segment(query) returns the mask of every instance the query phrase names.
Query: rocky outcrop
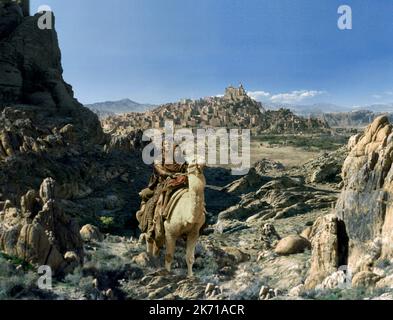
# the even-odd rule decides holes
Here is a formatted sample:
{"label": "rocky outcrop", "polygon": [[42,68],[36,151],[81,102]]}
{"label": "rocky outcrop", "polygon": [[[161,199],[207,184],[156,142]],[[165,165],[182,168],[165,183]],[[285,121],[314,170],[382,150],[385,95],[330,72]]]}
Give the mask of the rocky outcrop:
{"label": "rocky outcrop", "polygon": [[339,266],[346,265],[346,261],[348,240],[343,233],[344,226],[334,214],[330,214],[317,219],[312,227],[308,237],[311,240],[312,252],[311,264],[309,274],[305,284],[307,288],[313,288],[324,280],[328,276],[335,272]]}
{"label": "rocky outcrop", "polygon": [[[0,17],[2,24],[7,25],[8,34],[0,35],[0,67],[2,71],[0,75],[0,111],[6,106],[13,104],[26,104],[42,108],[41,112],[37,115],[43,126],[49,119],[59,129],[71,122],[75,127],[75,134],[86,141],[90,139],[94,142],[102,141],[103,136],[98,117],[80,104],[74,99],[72,87],[65,82],[62,76],[61,55],[55,28],[42,30],[38,26],[39,13],[33,17],[23,17],[20,12],[12,6],[4,9]],[[23,107],[29,111],[29,117],[37,112],[40,108]],[[13,19],[17,22],[7,22],[7,19]]]}
{"label": "rocky outcrop", "polygon": [[241,199],[236,205],[232,206],[221,212],[218,217],[218,221],[227,220],[266,220],[272,218],[281,219],[305,213],[315,209],[330,207],[336,200],[335,194],[327,191],[319,190],[309,186],[305,185],[303,177],[289,177],[284,175],[275,177],[270,177],[258,174],[256,170],[252,168],[247,175],[236,181],[235,181],[224,188],[228,193],[236,195],[242,194]]}
{"label": "rocky outcrop", "polygon": [[264,159],[257,161],[254,165],[257,175],[265,175],[267,174],[272,175],[280,173],[284,171],[285,170],[285,166],[281,163],[276,161],[274,161],[268,159]]}
{"label": "rocky outcrop", "polygon": [[83,262],[83,243],[79,233],[79,227],[75,220],[65,214],[56,195],[56,184],[54,180],[50,178],[44,180],[41,185],[39,192],[31,190],[22,197],[20,203],[20,207],[14,206],[8,201],[0,213],[0,250],[11,256],[18,257],[32,264],[39,265],[49,265],[55,273],[69,271],[69,257],[72,255],[79,263]]}
{"label": "rocky outcrop", "polygon": [[262,248],[265,250],[269,250],[276,246],[278,241],[282,239],[274,227],[274,225],[270,223],[265,223],[262,227],[260,240],[262,244]]}
{"label": "rocky outcrop", "polygon": [[[391,259],[393,255],[392,239],[393,229],[393,214],[392,197],[393,175],[393,127],[389,124],[388,117],[382,116],[375,119],[373,123],[367,127],[364,134],[355,136],[350,139],[348,146],[350,152],[343,165],[342,174],[344,186],[336,206],[334,217],[327,221],[318,223],[314,228],[324,230],[327,236],[313,237],[313,262],[308,281],[316,283],[313,279],[317,278],[317,274],[327,275],[333,269],[345,264],[354,276],[359,272],[371,272],[378,261],[385,259]],[[348,243],[342,240],[340,245],[340,239],[348,239]]]}
{"label": "rocky outcrop", "polygon": [[344,161],[348,155],[348,148],[344,146],[335,151],[327,153],[324,153],[318,157],[306,163],[299,169],[293,171],[302,174],[306,173],[306,182],[313,183],[340,183],[342,180],[341,176],[342,166]]}
{"label": "rocky outcrop", "polygon": [[141,130],[136,130],[124,135],[113,135],[108,143],[104,147],[104,151],[108,153],[117,151],[124,152],[134,152],[138,150],[142,149],[143,145],[142,141],[143,131]]}
{"label": "rocky outcrop", "polygon": [[80,231],[80,234],[83,240],[87,242],[98,241],[98,242],[103,240],[104,238],[100,231],[97,227],[90,224],[87,224],[82,227]]}
{"label": "rocky outcrop", "polygon": [[350,141],[353,145],[349,155],[343,164],[343,172],[344,188],[338,201],[336,209],[337,217],[345,223],[347,233],[350,240],[348,262],[353,272],[366,271],[378,258],[391,258],[393,253],[392,241],[393,227],[393,208],[391,204],[393,180],[392,162],[393,158],[393,142],[392,127],[385,116],[381,116],[370,125],[362,136],[357,136],[355,141]]}
{"label": "rocky outcrop", "polygon": [[321,132],[330,130],[328,124],[324,121],[319,119],[311,118],[306,119],[301,117],[297,116],[288,109],[281,109],[277,110],[267,110],[263,115],[261,126],[261,128],[264,133],[279,134],[315,132]]}
{"label": "rocky outcrop", "polygon": [[19,5],[15,3],[7,2],[6,4],[3,0],[0,4],[0,15],[1,19],[0,24],[0,39],[6,37],[22,22],[23,18],[23,13]]}
{"label": "rocky outcrop", "polygon": [[296,235],[291,235],[289,236],[284,238],[279,241],[275,249],[275,253],[281,255],[287,255],[301,253],[305,251],[306,249],[310,249],[310,244],[308,240],[300,236]]}
{"label": "rocky outcrop", "polygon": [[[65,82],[62,75],[61,55],[55,28],[42,30],[38,28],[39,13],[32,17],[23,17],[18,7],[0,5],[0,202],[7,200],[17,203],[30,190],[38,190],[42,181],[49,176],[57,181],[57,195],[61,200],[64,211],[84,224],[88,223],[99,224],[103,217],[105,222],[112,221],[107,228],[115,228],[134,223],[133,214],[139,203],[138,191],[144,187],[150,173],[138,156],[142,146],[140,142],[141,133],[136,132],[124,137],[113,137],[103,133],[98,117],[88,109],[83,107],[74,97],[72,87]],[[108,206],[108,196],[117,194],[118,201]]]}
{"label": "rocky outcrop", "polygon": [[352,282],[352,286],[356,288],[356,287],[363,288],[373,288],[380,279],[381,281],[381,276],[375,274],[369,271],[361,271],[363,272],[359,272],[353,277]]}

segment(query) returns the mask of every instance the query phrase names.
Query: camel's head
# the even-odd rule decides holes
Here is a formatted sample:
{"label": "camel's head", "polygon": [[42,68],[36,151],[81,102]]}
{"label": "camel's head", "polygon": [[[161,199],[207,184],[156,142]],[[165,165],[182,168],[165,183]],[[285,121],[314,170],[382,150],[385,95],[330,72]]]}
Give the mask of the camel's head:
{"label": "camel's head", "polygon": [[188,174],[193,174],[199,176],[199,175],[203,175],[203,170],[206,165],[206,161],[205,156],[206,155],[195,152],[195,149],[194,144],[184,144],[181,146],[183,153],[184,151],[184,158],[188,164]]}
{"label": "camel's head", "polygon": [[203,175],[203,171],[205,167],[205,161],[200,160],[202,159],[196,160],[198,159],[194,159],[190,161],[188,165],[188,174],[193,174],[199,176],[199,175]]}
{"label": "camel's head", "polygon": [[189,164],[188,167],[188,174],[193,174],[198,176],[203,174],[204,165],[196,164]]}

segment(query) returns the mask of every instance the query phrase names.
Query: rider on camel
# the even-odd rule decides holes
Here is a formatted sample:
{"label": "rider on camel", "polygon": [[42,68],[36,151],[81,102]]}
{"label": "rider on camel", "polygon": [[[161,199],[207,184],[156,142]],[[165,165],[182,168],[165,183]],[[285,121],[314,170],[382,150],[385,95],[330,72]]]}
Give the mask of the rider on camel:
{"label": "rider on camel", "polygon": [[155,210],[159,201],[160,201],[162,210],[164,208],[173,192],[178,189],[187,185],[187,176],[186,176],[188,165],[183,159],[178,163],[175,162],[176,156],[174,156],[180,152],[180,147],[177,145],[173,145],[172,154],[173,161],[166,160],[166,152],[170,146],[165,140],[163,146],[162,159],[159,161],[155,161],[152,175],[147,188],[141,191],[140,194],[142,200],[141,207],[136,216],[139,223],[139,227],[142,233],[145,233],[147,241],[157,240],[156,227],[157,215],[162,213]]}

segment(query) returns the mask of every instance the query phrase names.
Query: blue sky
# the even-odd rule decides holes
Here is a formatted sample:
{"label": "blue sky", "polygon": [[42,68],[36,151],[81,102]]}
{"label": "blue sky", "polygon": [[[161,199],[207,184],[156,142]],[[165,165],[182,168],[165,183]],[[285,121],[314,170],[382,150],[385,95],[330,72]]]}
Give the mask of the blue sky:
{"label": "blue sky", "polygon": [[[228,84],[236,85],[240,82],[260,100],[304,104],[327,102],[350,106],[393,102],[393,0],[363,0],[200,0],[32,0],[32,10],[36,11],[40,4],[50,5],[56,16],[56,27],[59,35],[65,80],[73,85],[77,98],[83,103],[130,98],[138,102],[160,103],[220,94]],[[342,31],[337,28],[338,7],[344,4],[350,5],[353,12],[353,29]]]}

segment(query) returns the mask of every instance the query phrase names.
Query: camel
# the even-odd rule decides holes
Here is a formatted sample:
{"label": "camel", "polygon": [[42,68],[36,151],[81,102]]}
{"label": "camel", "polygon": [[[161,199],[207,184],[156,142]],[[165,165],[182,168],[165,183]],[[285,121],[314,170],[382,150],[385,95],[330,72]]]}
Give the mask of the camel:
{"label": "camel", "polygon": [[[177,239],[184,236],[186,237],[186,260],[188,268],[188,277],[193,277],[193,266],[195,259],[195,249],[201,227],[205,224],[205,203],[204,192],[206,181],[203,172],[203,165],[193,161],[188,167],[188,191],[181,196],[174,207],[168,215],[168,219],[164,222],[166,254],[165,255],[165,268],[170,273],[173,260]],[[158,249],[154,242],[146,244],[148,253],[157,256],[159,252],[159,247]]]}

